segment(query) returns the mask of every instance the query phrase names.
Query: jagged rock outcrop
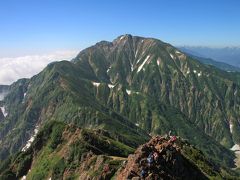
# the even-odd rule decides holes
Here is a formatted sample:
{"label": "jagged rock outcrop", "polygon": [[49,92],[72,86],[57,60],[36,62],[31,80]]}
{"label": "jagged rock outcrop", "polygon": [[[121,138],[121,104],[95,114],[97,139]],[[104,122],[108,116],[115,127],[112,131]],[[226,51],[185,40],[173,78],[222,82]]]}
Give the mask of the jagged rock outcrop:
{"label": "jagged rock outcrop", "polygon": [[[205,165],[210,171],[206,172],[195,164],[189,158],[184,152],[185,150],[185,146],[192,148],[191,145],[183,141],[178,137],[175,141],[175,137],[167,138],[169,137],[156,136],[147,143],[141,146],[136,150],[134,154],[130,155],[126,164],[119,172],[117,176],[117,180],[130,179],[143,179],[150,180],[157,179],[155,180],[164,179],[208,179],[209,176],[219,177],[219,174],[211,163],[205,161]],[[206,174],[210,172],[210,174]]]}

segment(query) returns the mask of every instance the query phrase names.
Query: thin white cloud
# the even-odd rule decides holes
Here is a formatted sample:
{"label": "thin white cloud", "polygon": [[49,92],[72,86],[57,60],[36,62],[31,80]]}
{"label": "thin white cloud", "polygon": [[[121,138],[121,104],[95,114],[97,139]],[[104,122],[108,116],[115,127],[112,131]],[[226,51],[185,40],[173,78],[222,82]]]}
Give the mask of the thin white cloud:
{"label": "thin white cloud", "polygon": [[32,55],[19,57],[7,58],[9,57],[4,58],[0,58],[0,84],[8,85],[21,78],[29,78],[38,73],[50,63],[54,61],[66,60],[70,60],[74,57],[75,57],[78,52],[79,51],[73,50],[70,50],[66,51],[59,51],[48,54],[42,55]]}

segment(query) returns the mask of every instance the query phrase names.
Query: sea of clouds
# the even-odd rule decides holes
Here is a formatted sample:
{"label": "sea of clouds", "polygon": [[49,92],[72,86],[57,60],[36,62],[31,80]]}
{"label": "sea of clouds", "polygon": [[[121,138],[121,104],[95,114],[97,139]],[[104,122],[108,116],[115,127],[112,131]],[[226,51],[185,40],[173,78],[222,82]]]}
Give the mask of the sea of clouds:
{"label": "sea of clouds", "polygon": [[74,50],[67,50],[63,51],[57,51],[52,53],[39,55],[32,55],[17,57],[8,57],[0,58],[0,84],[3,85],[8,85],[21,78],[29,78],[38,73],[42,70],[50,63],[55,61],[66,60],[70,60],[77,55],[78,51]]}

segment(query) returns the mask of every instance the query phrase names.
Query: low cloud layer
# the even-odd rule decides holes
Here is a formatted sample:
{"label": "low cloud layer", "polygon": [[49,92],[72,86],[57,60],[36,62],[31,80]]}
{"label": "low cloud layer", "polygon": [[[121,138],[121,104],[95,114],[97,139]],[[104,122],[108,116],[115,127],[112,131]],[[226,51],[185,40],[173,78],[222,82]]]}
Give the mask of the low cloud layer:
{"label": "low cloud layer", "polygon": [[60,51],[48,54],[42,55],[32,55],[19,57],[9,58],[0,58],[0,84],[4,85],[8,85],[21,78],[29,78],[38,73],[50,63],[50,62],[62,60],[70,60],[74,57],[75,57],[78,52],[79,51],[72,50],[68,50],[70,51]]}

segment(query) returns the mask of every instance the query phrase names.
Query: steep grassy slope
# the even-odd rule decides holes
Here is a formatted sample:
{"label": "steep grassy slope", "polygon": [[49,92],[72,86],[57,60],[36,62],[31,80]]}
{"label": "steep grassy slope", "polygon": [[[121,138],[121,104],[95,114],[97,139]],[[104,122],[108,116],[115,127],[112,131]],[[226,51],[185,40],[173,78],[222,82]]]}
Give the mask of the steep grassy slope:
{"label": "steep grassy slope", "polygon": [[[26,175],[28,179],[45,179],[50,178],[55,179],[78,178],[81,174],[81,178],[92,178],[96,176],[103,177],[113,176],[116,171],[125,157],[134,150],[130,147],[118,141],[106,131],[102,130],[95,130],[91,131],[77,128],[76,126],[70,125],[66,125],[60,122],[52,121],[48,123],[41,129],[31,147],[27,151],[18,153],[4,162],[0,167],[0,179],[18,179]],[[104,164],[109,167],[109,173],[102,174]],[[112,156],[120,156],[123,158],[115,158]]]}
{"label": "steep grassy slope", "polygon": [[0,139],[1,146],[0,157],[3,158],[10,154],[11,154],[24,147],[24,146],[36,129],[47,121],[54,119],[74,124],[80,127],[107,129],[111,131],[131,146],[135,147],[148,139],[148,135],[142,130],[129,121],[124,117],[120,115],[113,110],[99,103],[94,96],[94,87],[90,81],[92,77],[84,72],[81,68],[76,67],[70,62],[65,61],[60,63],[50,64],[43,72],[29,80],[22,80],[12,85],[12,89],[6,98],[4,99],[6,108],[9,113],[5,121],[0,124]]}

